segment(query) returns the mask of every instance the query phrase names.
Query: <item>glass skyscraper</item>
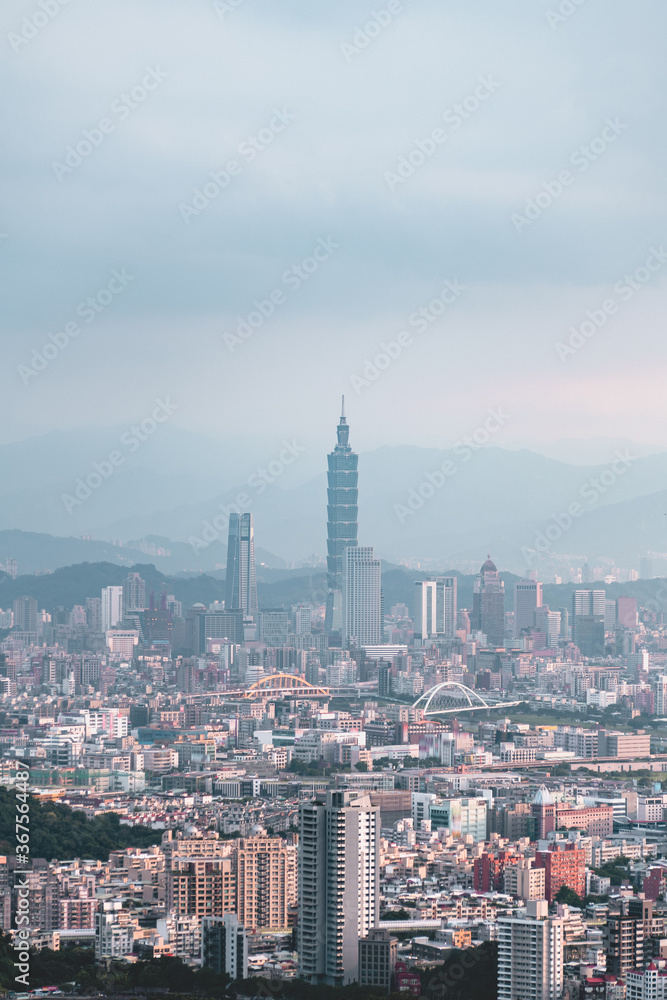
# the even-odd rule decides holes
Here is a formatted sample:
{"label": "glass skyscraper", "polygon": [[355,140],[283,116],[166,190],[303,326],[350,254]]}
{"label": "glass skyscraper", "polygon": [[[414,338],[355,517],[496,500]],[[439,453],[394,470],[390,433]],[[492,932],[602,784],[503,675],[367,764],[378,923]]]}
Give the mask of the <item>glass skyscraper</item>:
{"label": "glass skyscraper", "polygon": [[225,610],[242,610],[245,614],[256,618],[258,610],[253,520],[251,513],[230,513],[229,525],[226,576]]}
{"label": "glass skyscraper", "polygon": [[358,455],[352,451],[349,442],[349,428],[345,417],[343,396],[341,417],[337,430],[337,443],[335,449],[328,455],[327,492],[328,535],[327,552],[328,595],[324,630],[331,636],[340,636],[343,627],[342,598],[344,563],[344,551],[347,546],[358,545]]}
{"label": "glass skyscraper", "polygon": [[480,631],[486,635],[488,647],[496,648],[505,646],[505,629],[504,584],[490,556],[481,568],[479,576],[475,581],[473,591],[473,610],[471,624],[474,631]]}

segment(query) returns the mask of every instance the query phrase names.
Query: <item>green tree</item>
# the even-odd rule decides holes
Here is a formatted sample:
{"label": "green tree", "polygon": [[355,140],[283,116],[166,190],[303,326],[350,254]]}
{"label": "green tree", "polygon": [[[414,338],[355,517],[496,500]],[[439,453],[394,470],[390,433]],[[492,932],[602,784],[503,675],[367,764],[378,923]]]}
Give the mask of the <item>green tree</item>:
{"label": "green tree", "polygon": [[555,897],[556,902],[563,903],[574,907],[583,908],[584,906],[584,900],[570,887],[566,885],[562,885]]}

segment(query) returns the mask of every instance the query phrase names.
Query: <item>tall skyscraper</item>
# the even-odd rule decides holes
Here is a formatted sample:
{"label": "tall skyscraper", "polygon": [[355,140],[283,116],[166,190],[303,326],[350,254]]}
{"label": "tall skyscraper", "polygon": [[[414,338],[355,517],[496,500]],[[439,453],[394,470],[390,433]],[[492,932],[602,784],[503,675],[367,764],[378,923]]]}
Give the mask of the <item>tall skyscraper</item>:
{"label": "tall skyscraper", "polygon": [[246,615],[257,618],[258,610],[254,540],[253,517],[251,513],[230,513],[229,525],[226,576],[226,589],[225,604],[226,610],[242,610]]}
{"label": "tall skyscraper", "polygon": [[123,616],[123,586],[111,586],[101,590],[101,617],[102,631],[105,632],[120,622]]}
{"label": "tall skyscraper", "polygon": [[523,579],[514,584],[514,634],[519,637],[524,629],[532,629],[535,625],[535,613],[538,608],[542,607],[543,601],[542,583],[531,579]]}
{"label": "tall skyscraper", "polygon": [[504,584],[490,556],[481,568],[479,576],[475,581],[473,592],[473,608],[471,624],[473,631],[480,631],[487,636],[487,643],[489,647],[503,647],[505,643],[505,629]]}
{"label": "tall skyscraper", "polygon": [[531,900],[526,903],[526,917],[502,917],[498,919],[498,1000],[558,1000],[562,993],[563,979],[564,923],[563,918],[548,918],[548,902],[542,900]]}
{"label": "tall skyscraper", "polygon": [[344,566],[343,557],[346,546],[357,546],[358,530],[358,455],[352,451],[349,442],[349,429],[345,416],[343,396],[341,416],[337,430],[337,443],[333,451],[328,455],[327,492],[327,558],[328,592],[325,620],[325,632],[331,636],[338,636],[343,630],[343,614],[342,595]]}
{"label": "tall skyscraper", "polygon": [[343,641],[361,647],[382,644],[383,634],[381,584],[381,560],[375,559],[373,547],[355,545],[347,547],[344,551],[343,595]]}
{"label": "tall skyscraper", "polygon": [[423,638],[453,638],[456,630],[457,610],[457,577],[441,577],[434,580],[418,581],[415,585],[415,612],[414,617],[415,633]]}
{"label": "tall skyscraper", "polygon": [[129,612],[142,611],[147,609],[146,596],[146,586],[145,582],[139,573],[134,572],[130,572],[127,577],[123,586],[123,615]]}
{"label": "tall skyscraper", "polygon": [[37,602],[33,597],[27,596],[23,596],[13,600],[13,623],[16,630],[24,632],[37,632],[38,626],[38,609]]}
{"label": "tall skyscraper", "polygon": [[341,986],[359,981],[359,940],[366,937],[379,920],[379,847],[380,825],[379,806],[372,805],[368,795],[351,800],[349,790],[328,791],[326,801],[318,800],[301,804],[300,810],[299,865],[299,911],[297,931],[300,976],[310,982]]}

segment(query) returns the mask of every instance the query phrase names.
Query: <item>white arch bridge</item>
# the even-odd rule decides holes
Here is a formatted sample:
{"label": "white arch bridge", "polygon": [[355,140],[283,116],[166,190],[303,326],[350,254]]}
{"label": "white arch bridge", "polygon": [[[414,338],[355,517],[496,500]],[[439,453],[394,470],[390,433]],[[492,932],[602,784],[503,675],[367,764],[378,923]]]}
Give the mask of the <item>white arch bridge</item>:
{"label": "white arch bridge", "polygon": [[469,712],[513,707],[519,705],[520,701],[502,701],[489,698],[483,698],[478,691],[473,690],[458,682],[450,681],[445,681],[436,685],[425,692],[415,701],[413,707],[423,709],[425,715],[457,714],[463,712]]}

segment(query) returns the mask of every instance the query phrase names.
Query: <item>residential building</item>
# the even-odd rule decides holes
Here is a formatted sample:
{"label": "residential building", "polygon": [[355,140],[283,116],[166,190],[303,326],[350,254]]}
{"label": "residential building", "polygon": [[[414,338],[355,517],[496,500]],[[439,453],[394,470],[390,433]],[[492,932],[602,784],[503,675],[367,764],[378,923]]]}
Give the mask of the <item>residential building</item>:
{"label": "residential building", "polygon": [[585,849],[577,848],[574,843],[550,845],[550,849],[545,851],[536,851],[535,858],[535,866],[545,869],[545,898],[549,903],[553,902],[560,888],[564,885],[575,891],[582,899],[585,894]]}
{"label": "residential building", "polygon": [[101,628],[104,633],[115,627],[123,618],[123,586],[110,586],[101,590]]}
{"label": "residential building", "polygon": [[360,986],[378,986],[388,994],[391,990],[391,985],[397,959],[398,939],[391,936],[388,930],[372,929],[367,936],[359,939],[359,977],[358,981]]}
{"label": "residential building", "polygon": [[544,900],[527,901],[525,916],[503,917],[498,918],[498,1000],[560,1000],[563,984],[563,949],[564,939],[563,918],[548,917],[548,904]]}
{"label": "residential building", "polygon": [[290,906],[296,902],[296,848],[287,845],[278,837],[256,836],[239,840],[236,854],[237,862],[237,916],[248,932],[283,929],[288,927],[288,913]]}
{"label": "residential building", "polygon": [[312,983],[322,982],[340,986],[359,981],[359,940],[366,937],[377,924],[379,917],[379,839],[380,829],[379,806],[374,806],[366,795],[353,799],[349,790],[329,790],[325,799],[302,803],[299,816],[299,911],[297,933],[300,976]]}
{"label": "residential building", "polygon": [[215,917],[207,916],[201,920],[201,959],[202,965],[210,968],[219,974],[227,974],[231,981],[248,977],[248,944],[246,932],[235,914],[227,913],[222,916]]}

